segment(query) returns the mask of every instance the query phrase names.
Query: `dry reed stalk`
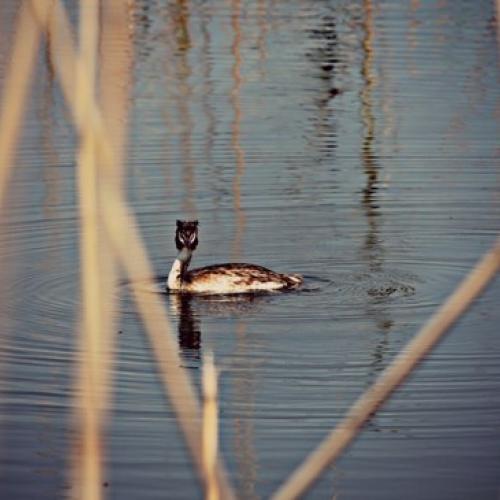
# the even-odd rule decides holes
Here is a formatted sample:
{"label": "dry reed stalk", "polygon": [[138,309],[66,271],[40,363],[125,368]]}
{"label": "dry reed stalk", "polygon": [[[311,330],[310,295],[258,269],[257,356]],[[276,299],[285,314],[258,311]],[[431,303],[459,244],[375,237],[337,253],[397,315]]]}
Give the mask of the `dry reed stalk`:
{"label": "dry reed stalk", "polygon": [[[0,102],[0,212],[2,207],[7,185],[12,168],[13,157],[19,138],[21,125],[26,103],[27,94],[32,75],[41,32],[28,3],[24,2],[21,6],[16,21],[16,25],[13,31],[15,35],[13,42],[13,48],[6,74]],[[7,276],[8,270],[4,266],[1,277],[1,286],[9,280]],[[46,19],[48,12],[48,8],[40,9],[40,19]],[[0,363],[0,367],[3,376],[3,363]],[[8,330],[5,324],[6,320],[4,319],[4,329]]]}
{"label": "dry reed stalk", "polygon": [[293,473],[271,498],[275,500],[293,499],[299,497],[314,483],[325,468],[338,457],[341,453],[358,434],[362,426],[376,410],[407,377],[415,367],[443,336],[446,331],[453,325],[500,270],[500,237],[494,246],[482,259],[460,284],[445,302],[428,321],[414,338],[382,373],[375,382],[354,404],[339,424]]}
{"label": "dry reed stalk", "polygon": [[102,447],[103,415],[107,405],[104,395],[109,393],[104,390],[105,373],[109,366],[110,351],[102,348],[105,344],[104,340],[110,333],[103,328],[103,310],[106,306],[108,297],[102,293],[100,242],[99,238],[98,191],[96,155],[96,140],[92,118],[92,104],[94,100],[96,73],[97,26],[98,6],[97,0],[80,0],[80,52],[76,66],[76,80],[75,113],[80,124],[80,150],[78,156],[78,178],[81,227],[81,275],[83,320],[82,324],[79,366],[75,405],[77,412],[79,431],[79,441],[73,459],[73,486],[72,497],[76,499],[99,500],[103,497],[103,456]]}
{"label": "dry reed stalk", "polygon": [[[127,140],[128,122],[130,74],[133,50],[131,37],[129,35],[129,10],[132,0],[109,0],[101,4],[101,25],[103,29],[101,34],[100,58],[99,101],[102,115],[114,153],[111,163],[102,165],[97,174],[99,188],[106,184],[99,180],[104,176],[109,177],[109,182],[115,183],[119,189],[123,189],[123,165]],[[102,293],[106,298],[107,307],[103,309],[102,322],[106,342],[103,348],[112,353],[114,349],[116,321],[115,314],[117,298],[116,289],[118,270],[118,265],[104,233],[100,243],[101,269],[107,270],[101,274]],[[110,376],[112,371],[110,365],[104,374],[103,390],[112,390]],[[99,205],[106,203],[106,191],[98,188]],[[109,394],[104,397],[109,400]],[[112,363],[113,357],[108,360]]]}
{"label": "dry reed stalk", "polygon": [[[164,388],[169,396],[192,457],[200,475],[203,479],[203,469],[200,451],[201,442],[200,421],[200,409],[192,384],[181,363],[168,318],[162,303],[158,298],[134,288],[133,293],[156,357]],[[103,219],[103,224],[118,259],[131,279],[152,279],[153,273],[133,216],[128,208],[122,192],[109,180],[107,175],[102,180],[102,189],[107,201],[100,207]],[[46,28],[50,30],[55,29],[58,33],[50,31],[51,39],[51,52],[68,106],[72,112],[78,131],[82,128],[72,97],[72,86],[73,80],[71,69],[74,58],[74,54],[67,15],[59,1],[55,0],[53,10],[54,20]],[[94,102],[91,106],[92,124],[97,144],[97,155],[104,165],[112,165],[114,161],[114,152],[98,108]],[[234,493],[228,481],[224,467],[219,459],[217,466],[217,476],[223,498],[234,498]],[[37,13],[37,0],[32,0],[32,5]]]}
{"label": "dry reed stalk", "polygon": [[[13,157],[19,137],[28,89],[32,75],[40,37],[40,29],[32,14],[29,3],[24,2],[21,7],[14,30],[15,36],[12,52],[3,91],[0,115],[0,209],[2,206],[6,188],[12,167]],[[48,4],[42,1],[39,7],[39,17],[44,23],[48,14]]]}
{"label": "dry reed stalk", "polygon": [[[114,155],[106,155],[107,164],[98,172],[99,176],[107,175],[112,177],[112,181],[121,185],[123,153],[126,143],[126,131],[128,108],[128,90],[129,70],[132,63],[131,52],[131,40],[127,30],[129,10],[132,0],[111,0],[102,5],[103,15],[102,23],[106,28],[102,35],[102,47],[103,57],[101,62],[100,85],[103,118],[106,122],[108,130],[112,130],[111,138]],[[74,100],[74,91],[76,87],[74,66],[75,50],[72,34],[65,10],[59,2],[32,0],[31,7],[43,29],[47,30],[50,35],[48,42],[66,101],[70,103]],[[107,342],[103,349],[113,350],[115,320],[112,313],[115,309],[113,305],[116,299],[114,285],[117,273],[105,236],[100,242],[101,269],[106,269],[106,273],[101,275],[103,294],[110,299],[103,311],[103,330],[112,333],[104,338]],[[107,57],[109,50],[113,44],[120,44],[119,56]],[[82,125],[74,107],[69,106],[78,128],[81,132]],[[52,14],[45,23],[43,15],[46,4],[50,4]],[[103,390],[109,389],[111,384],[103,382]],[[104,197],[99,189],[98,194],[99,198]],[[111,372],[104,369],[105,375]],[[117,90],[116,80],[120,82]],[[94,51],[96,42],[92,42]]]}
{"label": "dry reed stalk", "polygon": [[218,415],[217,392],[218,394],[217,372],[212,354],[205,354],[203,361],[202,383],[203,393],[203,421],[202,436],[203,442],[202,447],[203,461],[205,473],[205,485],[206,491],[205,498],[208,500],[219,500],[219,490],[215,467],[217,462],[218,448]]}
{"label": "dry reed stalk", "polygon": [[101,437],[102,425],[102,410],[105,403],[102,397],[102,372],[105,364],[101,347],[102,337],[107,333],[103,331],[101,320],[101,304],[107,298],[101,297],[98,240],[98,227],[95,158],[95,141],[93,136],[82,138],[78,160],[79,185],[81,220],[81,269],[83,312],[82,330],[80,342],[80,367],[77,385],[75,406],[78,413],[79,441],[74,458],[74,487],[73,498],[94,500],[101,499],[102,467]]}

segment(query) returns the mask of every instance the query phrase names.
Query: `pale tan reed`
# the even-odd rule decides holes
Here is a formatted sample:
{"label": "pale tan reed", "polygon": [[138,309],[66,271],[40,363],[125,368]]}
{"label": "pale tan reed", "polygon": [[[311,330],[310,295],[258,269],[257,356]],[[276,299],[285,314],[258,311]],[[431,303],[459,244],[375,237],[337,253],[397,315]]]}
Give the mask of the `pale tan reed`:
{"label": "pale tan reed", "polygon": [[217,500],[220,498],[216,470],[218,451],[218,405],[217,401],[218,385],[218,376],[214,361],[213,355],[211,353],[204,355],[203,362],[202,382],[203,394],[202,452],[203,458],[203,464],[205,471],[205,498],[208,500]]}
{"label": "pale tan reed", "polygon": [[[134,297],[150,338],[166,390],[169,396],[200,477],[205,477],[201,456],[200,407],[190,380],[181,364],[168,318],[162,304],[158,298],[134,288]],[[132,280],[139,278],[152,280],[153,273],[133,216],[127,207],[123,194],[107,176],[102,176],[101,181],[106,200],[100,207],[103,224],[118,260]],[[83,127],[72,96],[73,77],[67,68],[71,68],[75,50],[69,50],[72,44],[67,16],[59,1],[55,1],[53,8],[54,19],[49,25],[49,29],[58,28],[58,33],[51,33],[51,52],[57,73],[60,79],[64,94],[78,129],[81,131]],[[97,154],[104,165],[114,165],[114,152],[97,106],[92,102],[91,109],[92,126],[97,143]],[[222,498],[234,498],[234,494],[221,461],[217,462],[217,475]],[[32,0],[35,12],[37,12],[38,0]]]}
{"label": "pale tan reed", "polygon": [[[105,27],[100,34],[100,68],[99,103],[103,121],[114,152],[112,163],[105,166],[99,173],[100,177],[105,176],[118,187],[123,188],[124,160],[126,153],[128,124],[129,98],[133,58],[133,49],[130,16],[130,11],[133,7],[133,0],[108,0],[101,3],[101,24]],[[116,294],[114,278],[117,272],[117,265],[116,260],[109,247],[108,241],[104,238],[101,254],[102,261],[100,266],[107,271],[103,275],[103,287],[106,291],[111,303],[108,311],[115,311]],[[104,328],[108,331],[114,331],[116,322],[113,314],[105,314],[103,320]],[[101,204],[106,203],[106,190],[99,190]]]}
{"label": "pale tan reed", "polygon": [[[0,210],[3,205],[4,196],[12,168],[13,157],[19,137],[20,129],[25,108],[26,97],[34,67],[34,63],[40,39],[40,30],[31,13],[29,4],[23,3],[20,10],[14,32],[15,36],[10,63],[7,71],[1,103],[0,120]],[[44,4],[39,11],[40,20],[44,23],[48,14],[48,5]]]}
{"label": "pale tan reed", "polygon": [[[20,7],[13,33],[15,33],[10,60],[8,65],[0,102],[0,223],[3,213],[6,190],[12,169],[16,147],[19,139],[22,121],[26,105],[26,98],[33,72],[34,64],[40,37],[40,30],[31,13],[29,5],[25,3]],[[0,296],[4,296],[6,284],[9,279],[10,268],[3,263],[0,274],[0,292]],[[7,381],[3,353],[0,353],[0,375],[2,382],[0,386],[2,393]],[[4,343],[9,330],[8,319],[3,316],[2,327],[4,331]],[[48,11],[43,11],[40,18],[44,20]],[[2,459],[5,451],[2,446]],[[4,235],[0,235],[2,241]],[[2,421],[4,415],[0,415]]]}
{"label": "pale tan reed", "polygon": [[102,413],[106,406],[102,391],[103,371],[107,365],[103,358],[106,354],[101,348],[103,336],[107,334],[102,327],[101,306],[106,297],[101,297],[100,288],[100,276],[98,242],[96,175],[95,164],[95,139],[91,135],[83,138],[78,156],[79,187],[81,214],[81,270],[83,313],[80,346],[80,368],[78,376],[75,407],[78,413],[77,419],[80,430],[74,458],[74,483],[73,499],[100,499],[102,479],[102,447],[101,443],[102,421]]}
{"label": "pale tan reed", "polygon": [[473,301],[484,289],[500,269],[500,237],[494,246],[466,277],[445,302],[428,321],[414,338],[384,371],[375,382],[354,404],[339,424],[293,473],[271,498],[275,500],[286,500],[300,497],[315,482],[326,467],[335,460],[358,434],[362,426],[376,410],[405,379],[429,351],[434,347],[447,331],[467,309]]}
{"label": "pale tan reed", "polygon": [[[106,190],[100,189],[104,184],[100,179],[105,176],[119,188],[123,189],[123,163],[126,150],[128,126],[130,76],[133,52],[132,39],[129,33],[129,10],[132,6],[132,0],[109,0],[101,4],[101,23],[105,28],[100,35],[100,78],[98,86],[100,108],[114,153],[111,163],[98,170],[98,202],[100,206],[106,202]],[[114,313],[118,296],[116,292],[118,273],[118,265],[105,232],[100,239],[100,260],[102,295],[106,297],[106,307],[102,309],[102,328],[106,332],[104,349],[113,354],[115,339],[116,319]],[[109,368],[104,370],[103,391],[111,391],[111,364],[114,356],[109,356]],[[104,394],[104,399],[108,400],[110,395]]]}
{"label": "pale tan reed", "polygon": [[109,367],[109,358],[111,353],[103,348],[105,338],[110,334],[103,326],[103,310],[106,306],[108,297],[102,294],[100,229],[98,198],[98,188],[96,139],[92,123],[92,104],[94,100],[96,76],[97,23],[98,9],[97,0],[80,1],[80,52],[76,61],[76,82],[75,111],[81,126],[79,133],[80,145],[77,162],[81,229],[81,275],[82,297],[82,323],[80,343],[79,369],[77,383],[75,407],[77,412],[78,438],[74,451],[72,476],[73,482],[72,499],[99,500],[103,498],[103,447],[102,443],[103,417],[107,404],[104,388],[105,378],[104,374]]}

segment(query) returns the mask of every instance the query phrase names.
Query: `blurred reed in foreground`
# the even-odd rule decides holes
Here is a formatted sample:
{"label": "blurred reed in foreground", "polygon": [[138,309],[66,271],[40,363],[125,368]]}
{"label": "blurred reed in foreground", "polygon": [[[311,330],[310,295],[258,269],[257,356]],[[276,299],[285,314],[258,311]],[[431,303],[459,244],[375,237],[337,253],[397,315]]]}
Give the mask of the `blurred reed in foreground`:
{"label": "blurred reed in foreground", "polygon": [[203,461],[205,470],[206,492],[206,496],[207,500],[215,500],[219,498],[219,492],[218,483],[216,475],[216,467],[218,451],[218,412],[217,395],[218,391],[217,376],[217,372],[212,354],[206,354],[203,359],[202,385],[203,391],[203,424],[202,437],[203,441],[202,445]]}
{"label": "blurred reed in foreground", "polygon": [[[15,31],[17,35],[13,44],[12,55],[4,84],[0,115],[0,210],[4,201],[5,192],[12,166],[14,154],[19,137],[25,107],[28,88],[32,75],[40,38],[40,31],[35,20],[31,14],[29,3],[24,2],[20,10]],[[46,23],[45,18],[48,14],[47,9],[40,11],[40,21]]]}
{"label": "blurred reed in foreground", "polygon": [[[73,486],[72,497],[76,499],[83,498],[101,499],[103,495],[103,429],[108,402],[110,378],[111,349],[106,349],[112,331],[104,326],[105,311],[112,305],[111,289],[103,290],[102,252],[104,248],[100,241],[101,225],[99,214],[99,188],[97,164],[97,139],[92,122],[92,106],[95,100],[98,29],[98,0],[87,0],[80,3],[79,31],[80,50],[76,60],[76,74],[75,113],[81,126],[79,133],[79,152],[77,157],[78,183],[81,230],[81,261],[82,319],[79,362],[80,368],[77,378],[75,409],[79,434],[73,456]],[[110,276],[111,282],[115,282],[114,276]]]}

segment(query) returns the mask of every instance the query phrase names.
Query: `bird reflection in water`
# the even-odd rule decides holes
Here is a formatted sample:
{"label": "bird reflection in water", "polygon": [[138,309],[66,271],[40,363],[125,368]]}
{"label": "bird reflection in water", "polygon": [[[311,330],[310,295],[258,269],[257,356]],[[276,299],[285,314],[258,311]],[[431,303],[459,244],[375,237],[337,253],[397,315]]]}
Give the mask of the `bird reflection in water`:
{"label": "bird reflection in water", "polygon": [[180,311],[178,331],[179,335],[179,343],[184,352],[187,350],[195,353],[197,358],[201,343],[200,338],[200,323],[198,318],[193,314],[190,297],[182,297],[180,301]]}
{"label": "bird reflection in water", "polygon": [[178,338],[181,355],[187,361],[197,367],[201,358],[201,349],[202,345],[201,334],[201,315],[225,317],[237,317],[255,310],[259,305],[270,299],[272,295],[260,294],[240,294],[220,296],[214,295],[197,295],[178,293],[168,295],[171,308],[178,320]]}
{"label": "bird reflection in water", "polygon": [[200,359],[201,337],[200,321],[197,314],[193,313],[192,301],[193,297],[187,294],[175,294],[169,296],[172,308],[178,317],[178,336],[180,351],[183,358],[187,361],[193,361],[198,362]]}

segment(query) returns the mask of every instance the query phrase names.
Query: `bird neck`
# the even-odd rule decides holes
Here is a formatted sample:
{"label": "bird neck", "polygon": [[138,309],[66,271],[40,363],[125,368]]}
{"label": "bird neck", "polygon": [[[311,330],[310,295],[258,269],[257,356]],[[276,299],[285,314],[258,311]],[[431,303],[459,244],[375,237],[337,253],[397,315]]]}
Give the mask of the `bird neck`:
{"label": "bird neck", "polygon": [[170,272],[168,276],[167,285],[169,289],[173,290],[177,290],[181,288],[183,282],[186,278],[188,267],[190,263],[192,256],[192,251],[184,247],[183,247],[178,254],[172,265]]}

